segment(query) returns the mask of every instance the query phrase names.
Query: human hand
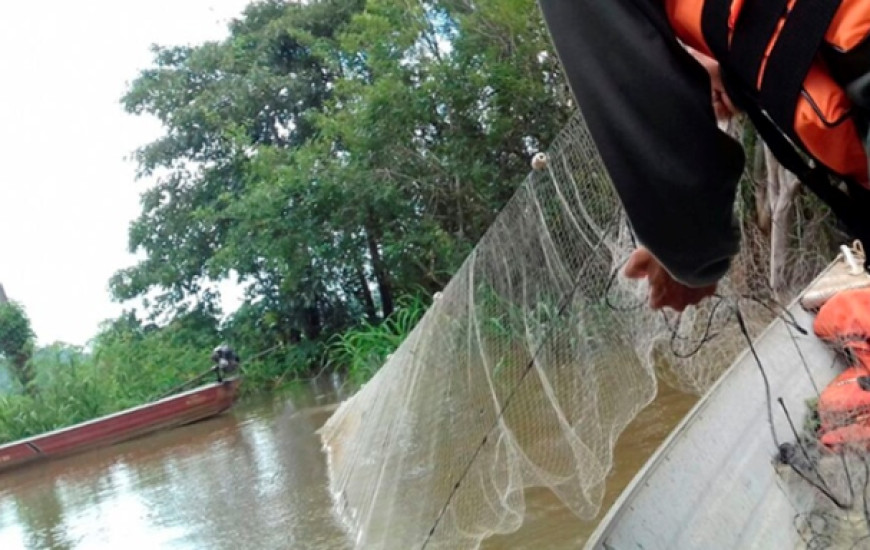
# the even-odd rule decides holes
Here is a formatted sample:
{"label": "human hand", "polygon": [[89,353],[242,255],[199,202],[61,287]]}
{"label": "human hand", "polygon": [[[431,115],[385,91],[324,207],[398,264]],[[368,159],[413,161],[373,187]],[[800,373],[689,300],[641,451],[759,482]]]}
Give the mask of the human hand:
{"label": "human hand", "polygon": [[648,278],[649,287],[649,304],[652,309],[657,310],[667,306],[681,313],[688,306],[697,304],[706,297],[713,295],[717,288],[716,284],[697,288],[687,287],[673,278],[647,249],[640,247],[631,254],[624,270],[625,276],[632,279]]}
{"label": "human hand", "polygon": [[725,121],[736,115],[739,111],[732,102],[725,89],[721,74],[721,69],[719,63],[714,59],[706,55],[691,48],[687,47],[688,52],[705,68],[710,78],[711,86],[711,98],[714,111],[716,118],[721,121]]}

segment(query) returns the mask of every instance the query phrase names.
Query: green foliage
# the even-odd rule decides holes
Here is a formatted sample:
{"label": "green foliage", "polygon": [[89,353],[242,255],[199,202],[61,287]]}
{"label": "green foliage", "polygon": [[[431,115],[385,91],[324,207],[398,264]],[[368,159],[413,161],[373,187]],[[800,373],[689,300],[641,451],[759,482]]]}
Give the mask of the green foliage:
{"label": "green foliage", "polygon": [[[533,0],[485,0],[471,5],[447,0],[423,4],[396,0],[323,0],[305,3],[264,0],[254,2],[229,27],[225,40],[190,46],[154,46],[152,65],[139,73],[120,101],[128,114],[153,116],[163,124],[164,135],[136,151],[139,175],[157,179],[141,196],[141,212],[130,228],[129,247],[145,259],[115,274],[109,283],[116,300],[145,299],[145,318],[129,312],[104,326],[87,351],[58,344],[41,349],[30,359],[32,335],[20,308],[0,309],[0,350],[31,393],[0,397],[0,439],[16,438],[148,401],[207,368],[209,351],[222,340],[232,344],[244,360],[245,390],[270,389],[329,367],[346,371],[356,383],[368,379],[418,322],[431,295],[443,287],[527,173],[530,156],[551,141],[568,116],[572,102]],[[223,320],[213,282],[232,278],[244,288],[247,300],[234,314]],[[515,320],[503,319],[510,331],[520,326]]]}
{"label": "green foliage", "polygon": [[287,329],[281,324],[280,317],[263,301],[253,303],[247,302],[220,328],[223,341],[230,342],[244,361],[245,388],[255,388],[265,390],[273,389],[285,383],[313,374],[323,368],[326,343],[324,339],[296,339],[294,343],[286,343],[288,339]]}
{"label": "green foliage", "polygon": [[11,368],[21,385],[27,388],[32,380],[33,375],[28,364],[32,351],[34,335],[28,318],[22,306],[13,302],[2,302],[0,306],[0,354]]}
{"label": "green foliage", "polygon": [[328,351],[331,362],[343,370],[347,371],[348,377],[353,383],[360,384],[370,379],[411,332],[426,311],[427,303],[417,296],[409,296],[401,299],[395,312],[384,321],[376,325],[366,322],[360,326],[334,337]]}
{"label": "green foliage", "polygon": [[32,368],[36,375],[31,385],[39,390],[28,394],[0,396],[0,442],[24,437],[79,422],[129,406],[131,402],[123,400],[116,380],[110,376],[103,376],[91,359],[79,349],[61,344],[56,344],[36,351],[32,360]]}
{"label": "green foliage", "polygon": [[11,370],[5,360],[1,360],[0,363],[0,395],[13,392],[16,386],[16,382],[10,372]]}
{"label": "green foliage", "polygon": [[332,36],[361,5],[357,0],[336,0],[308,5],[273,1],[251,3],[240,20],[232,22],[228,39],[195,47],[159,47],[154,49],[154,66],[142,72],[122,100],[129,113],[154,115],[166,126],[167,135],[137,151],[141,174],[164,174],[157,185],[142,194],[142,214],[130,230],[130,250],[143,250],[147,257],[142,263],[115,275],[110,286],[120,300],[159,290],[155,307],[173,311],[193,295],[213,302],[215,294],[202,295],[210,281],[236,274],[279,320],[285,341],[294,343],[303,337],[317,338],[323,329],[321,316],[334,305],[315,253],[304,246],[316,238],[322,240],[323,232],[313,235],[293,215],[291,199],[282,188],[282,168],[292,161],[284,152],[294,150],[316,135],[310,113],[319,109],[330,94],[336,74],[327,62]]}
{"label": "green foliage", "polygon": [[[87,350],[60,342],[37,349],[27,364],[32,376],[29,386],[31,393],[0,395],[0,443],[69,425],[154,400],[194,378],[211,366],[209,356],[213,348],[222,341],[230,342],[242,358],[243,392],[250,393],[275,389],[311,373],[312,367],[325,365],[326,343],[303,341],[296,345],[267,347],[264,342],[274,341],[268,314],[261,318],[255,303],[246,305],[228,325],[220,326],[217,312],[203,304],[175,317],[163,326],[141,320],[133,310],[104,325]],[[249,316],[258,317],[255,323]]]}
{"label": "green foliage", "polygon": [[36,350],[28,364],[33,376],[29,386],[33,391],[28,394],[0,396],[0,441],[18,438],[69,425],[150,401],[207,369],[211,350],[220,339],[216,318],[209,312],[197,308],[160,328],[140,322],[133,311],[104,326],[92,344],[93,350],[88,352],[76,347],[58,343]]}
{"label": "green foliage", "polygon": [[200,308],[177,317],[164,327],[144,324],[131,312],[107,325],[94,341],[93,368],[99,376],[113,381],[119,390],[112,397],[121,407],[144,402],[189,379],[209,367],[209,353],[221,339],[216,318],[213,312]]}
{"label": "green foliage", "polygon": [[110,284],[118,300],[156,295],[153,311],[173,314],[191,300],[214,304],[211,281],[232,277],[245,287],[249,302],[227,323],[251,350],[283,344],[288,354],[285,363],[269,365],[267,379],[306,360],[308,370],[319,368],[327,342],[350,327],[376,327],[395,312],[397,298],[422,289],[429,295],[444,286],[526,173],[531,155],[551,140],[570,112],[569,95],[533,1],[481,2],[472,9],[449,1],[423,4],[392,0],[328,0],[299,4],[273,0],[251,4],[222,41],[191,47],[155,47],[153,64],[134,81],[121,102],[129,113],[154,115],[165,125],[166,135],[136,152],[141,175],[160,175],[159,183],[142,195],[142,212],[130,231],[130,250],[145,253],[142,263],[117,273]]}

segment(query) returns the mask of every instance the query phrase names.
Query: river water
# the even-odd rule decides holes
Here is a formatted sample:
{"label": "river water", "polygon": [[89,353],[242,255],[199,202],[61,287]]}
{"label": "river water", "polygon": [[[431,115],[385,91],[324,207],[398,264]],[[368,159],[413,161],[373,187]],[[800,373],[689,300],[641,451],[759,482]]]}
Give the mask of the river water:
{"label": "river water", "polygon": [[[350,548],[331,512],[324,457],[316,431],[331,414],[336,393],[308,387],[290,394],[242,403],[221,417],[56,461],[23,468],[0,475],[0,550],[35,549],[119,549],[156,548],[189,549],[341,549]],[[614,472],[609,480],[606,502],[611,502],[667,434],[696,400],[662,386],[659,396],[624,433],[617,446]],[[519,532],[486,540],[483,549],[578,548],[594,527],[594,522],[580,522],[547,491],[529,492],[527,519]]]}

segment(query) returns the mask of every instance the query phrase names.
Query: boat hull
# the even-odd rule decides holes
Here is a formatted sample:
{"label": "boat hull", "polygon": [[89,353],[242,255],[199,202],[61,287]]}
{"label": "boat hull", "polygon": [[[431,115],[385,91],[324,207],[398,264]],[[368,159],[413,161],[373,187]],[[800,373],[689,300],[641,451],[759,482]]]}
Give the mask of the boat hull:
{"label": "boat hull", "polygon": [[238,395],[239,379],[233,378],[213,383],[150,403],[118,412],[82,423],[0,446],[0,473],[22,465],[53,458],[57,458],[90,449],[114,444],[159,430],[187,424],[222,413],[233,405]]}
{"label": "boat hull", "polygon": [[700,549],[793,548],[800,542],[792,521],[798,512],[776,467],[777,443],[793,442],[795,438],[788,418],[778,400],[782,401],[799,431],[807,410],[806,400],[814,397],[836,374],[834,353],[811,333],[813,317],[796,304],[789,308],[799,325],[810,331],[804,336],[778,319],[756,341],[755,348],[763,366],[770,392],[768,397],[764,378],[751,351],[747,349],[693,409],[637,475],[612,507],[586,545],[587,549],[643,548],[647,550]]}

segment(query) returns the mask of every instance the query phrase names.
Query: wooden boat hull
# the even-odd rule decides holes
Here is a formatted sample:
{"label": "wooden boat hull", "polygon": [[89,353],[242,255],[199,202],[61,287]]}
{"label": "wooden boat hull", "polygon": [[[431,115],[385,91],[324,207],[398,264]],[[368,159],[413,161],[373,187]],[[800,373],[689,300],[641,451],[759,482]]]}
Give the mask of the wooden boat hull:
{"label": "wooden boat hull", "polygon": [[237,398],[240,379],[233,378],[209,384],[150,403],[118,412],[82,423],[9,443],[0,446],[0,472],[29,463],[64,456],[89,449],[113,444],[159,430],[179,426],[222,413],[231,407]]}
{"label": "wooden boat hull", "polygon": [[800,541],[793,523],[797,511],[776,466],[777,444],[796,440],[779,400],[781,398],[797,429],[801,429],[807,409],[806,400],[816,397],[837,372],[833,352],[812,334],[812,316],[795,304],[788,309],[810,334],[802,335],[777,319],[755,342],[770,389],[769,397],[758,364],[748,348],[687,416],[630,483],[587,542],[586,549],[643,548],[647,550],[699,549],[794,548]]}

